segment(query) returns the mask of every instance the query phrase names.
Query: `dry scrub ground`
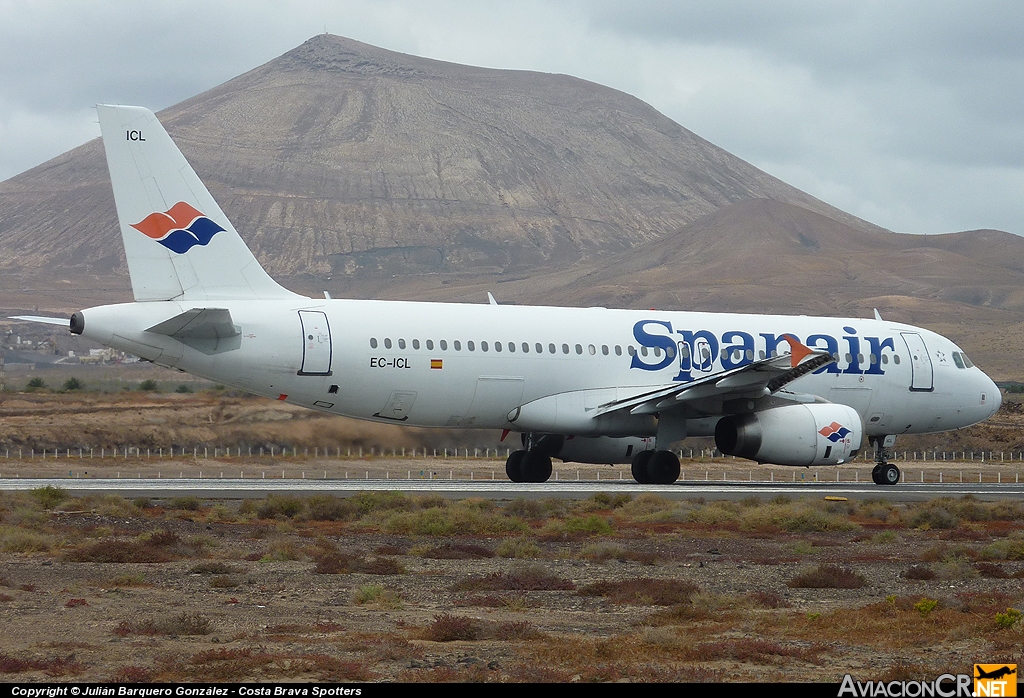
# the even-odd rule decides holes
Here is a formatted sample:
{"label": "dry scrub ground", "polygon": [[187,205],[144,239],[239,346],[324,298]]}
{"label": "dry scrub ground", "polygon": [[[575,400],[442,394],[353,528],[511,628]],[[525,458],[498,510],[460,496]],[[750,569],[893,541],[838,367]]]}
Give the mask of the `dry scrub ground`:
{"label": "dry scrub ground", "polygon": [[225,502],[191,499],[128,501],[115,496],[69,497],[60,489],[44,489],[0,496],[0,679],[102,681],[400,680],[405,681],[837,681],[848,671],[860,678],[933,678],[941,672],[970,672],[973,662],[1023,662],[1020,612],[1024,588],[1024,505],[963,499],[911,504],[777,499],[734,502],[669,501],[646,493],[637,497],[598,495],[585,501],[460,501],[367,492],[344,500],[326,496]]}

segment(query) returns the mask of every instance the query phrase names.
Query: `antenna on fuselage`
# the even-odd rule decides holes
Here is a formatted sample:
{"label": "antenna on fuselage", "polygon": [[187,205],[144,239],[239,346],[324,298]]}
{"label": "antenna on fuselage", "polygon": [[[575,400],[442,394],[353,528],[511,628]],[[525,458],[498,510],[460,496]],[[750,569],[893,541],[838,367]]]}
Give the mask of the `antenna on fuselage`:
{"label": "antenna on fuselage", "polygon": [[879,321],[883,320],[877,308],[873,308],[874,314],[874,319]]}
{"label": "antenna on fuselage", "polygon": [[498,303],[495,299],[493,295],[488,290],[487,294],[488,300],[490,305],[494,305],[494,306],[498,305]]}

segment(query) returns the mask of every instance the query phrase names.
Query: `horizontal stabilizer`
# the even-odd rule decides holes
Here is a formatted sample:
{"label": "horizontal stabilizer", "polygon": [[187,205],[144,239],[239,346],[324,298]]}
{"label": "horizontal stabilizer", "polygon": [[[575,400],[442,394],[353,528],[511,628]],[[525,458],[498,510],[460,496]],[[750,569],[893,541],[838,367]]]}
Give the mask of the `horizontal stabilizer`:
{"label": "horizontal stabilizer", "polygon": [[63,318],[58,318],[39,316],[12,316],[8,319],[19,320],[69,327],[70,323],[69,319]]}
{"label": "horizontal stabilizer", "polygon": [[229,310],[222,308],[195,308],[184,312],[149,328],[146,331],[173,337],[181,340],[202,339],[221,339],[240,335],[240,328],[233,324]]}

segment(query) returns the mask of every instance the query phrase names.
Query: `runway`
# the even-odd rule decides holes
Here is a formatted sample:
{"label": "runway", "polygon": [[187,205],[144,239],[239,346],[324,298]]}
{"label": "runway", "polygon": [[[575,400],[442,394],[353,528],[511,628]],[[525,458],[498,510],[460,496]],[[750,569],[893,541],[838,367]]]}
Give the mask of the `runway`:
{"label": "runway", "polygon": [[699,482],[689,481],[665,485],[643,485],[630,481],[565,481],[534,484],[499,481],[360,479],[130,479],[0,478],[0,491],[23,491],[46,486],[59,487],[76,496],[101,493],[115,494],[128,498],[146,497],[165,498],[190,495],[213,499],[263,498],[270,494],[312,495],[327,494],[344,497],[365,491],[394,491],[412,494],[433,494],[455,499],[478,497],[497,500],[554,498],[585,499],[599,492],[636,495],[649,492],[671,499],[690,499],[694,498],[735,500],[751,497],[767,499],[777,496],[821,498],[829,496],[863,499],[875,498],[893,501],[919,501],[942,497],[960,497],[971,495],[983,500],[1024,499],[1024,484],[966,483],[907,483],[886,487],[865,483],[779,483],[732,481]]}

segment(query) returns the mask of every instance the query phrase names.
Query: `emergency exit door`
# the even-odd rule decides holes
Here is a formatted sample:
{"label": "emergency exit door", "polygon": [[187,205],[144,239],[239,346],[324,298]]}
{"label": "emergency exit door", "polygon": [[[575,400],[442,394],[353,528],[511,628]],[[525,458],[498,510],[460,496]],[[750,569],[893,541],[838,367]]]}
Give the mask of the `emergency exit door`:
{"label": "emergency exit door", "polygon": [[303,336],[303,350],[302,363],[297,375],[310,375],[331,376],[332,347],[331,336],[326,313],[319,311],[308,311],[298,310]]}

